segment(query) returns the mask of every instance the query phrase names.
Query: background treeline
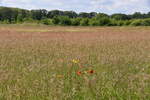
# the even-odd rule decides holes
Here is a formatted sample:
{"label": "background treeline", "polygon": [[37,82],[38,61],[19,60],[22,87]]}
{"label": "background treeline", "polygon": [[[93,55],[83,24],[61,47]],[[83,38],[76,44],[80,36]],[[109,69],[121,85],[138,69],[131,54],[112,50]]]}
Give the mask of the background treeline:
{"label": "background treeline", "polygon": [[0,7],[0,22],[1,24],[5,24],[30,23],[35,23],[49,25],[56,25],[80,26],[130,26],[128,25],[135,26],[150,26],[150,12],[146,14],[141,14],[143,13],[137,12],[135,13],[130,15],[124,14],[119,13],[117,14],[108,15],[104,13],[99,13],[93,12],[87,13],[85,12],[77,13],[73,11],[64,11],[56,10],[48,11],[44,9],[34,10],[28,10],[16,8],[4,7]]}

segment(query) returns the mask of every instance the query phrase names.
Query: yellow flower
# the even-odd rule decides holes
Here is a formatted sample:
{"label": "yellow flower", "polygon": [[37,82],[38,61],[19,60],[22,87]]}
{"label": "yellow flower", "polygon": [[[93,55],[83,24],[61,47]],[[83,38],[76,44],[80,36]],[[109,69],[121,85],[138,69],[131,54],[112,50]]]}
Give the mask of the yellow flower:
{"label": "yellow flower", "polygon": [[72,62],[76,64],[79,63],[79,60],[77,60],[73,59]]}

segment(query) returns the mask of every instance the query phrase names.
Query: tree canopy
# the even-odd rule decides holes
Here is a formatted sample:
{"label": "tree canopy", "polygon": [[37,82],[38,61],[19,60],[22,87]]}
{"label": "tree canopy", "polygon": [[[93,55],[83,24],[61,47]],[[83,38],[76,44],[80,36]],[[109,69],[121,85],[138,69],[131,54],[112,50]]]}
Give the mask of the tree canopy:
{"label": "tree canopy", "polygon": [[86,13],[88,12],[83,12],[77,13],[73,11],[69,11],[53,10],[49,11],[45,9],[37,9],[29,10],[16,8],[6,7],[0,7],[0,23],[10,23],[8,24],[15,23],[22,23],[26,21],[29,22],[37,22],[42,23],[48,25],[67,25],[80,26],[78,25],[85,26],[112,26],[131,25],[141,25],[146,26],[150,25],[149,21],[150,19],[150,12],[143,14],[139,12],[135,12],[134,14],[124,14],[118,13],[110,15],[104,13],[92,12]]}

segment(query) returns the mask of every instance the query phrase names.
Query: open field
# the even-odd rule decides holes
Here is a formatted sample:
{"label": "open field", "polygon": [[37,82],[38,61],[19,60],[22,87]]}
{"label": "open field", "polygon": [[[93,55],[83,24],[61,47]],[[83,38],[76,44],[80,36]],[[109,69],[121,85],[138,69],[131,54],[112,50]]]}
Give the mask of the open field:
{"label": "open field", "polygon": [[38,26],[4,25],[0,25],[0,100],[150,100],[150,27],[58,27]]}

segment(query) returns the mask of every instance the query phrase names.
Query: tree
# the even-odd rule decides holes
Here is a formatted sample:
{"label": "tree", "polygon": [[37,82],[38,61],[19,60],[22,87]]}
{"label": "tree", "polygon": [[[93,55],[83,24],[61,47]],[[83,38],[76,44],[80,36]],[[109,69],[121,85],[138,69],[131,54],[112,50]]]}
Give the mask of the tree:
{"label": "tree", "polygon": [[85,12],[81,12],[81,14],[80,12],[78,16],[82,18],[90,18],[90,14]]}
{"label": "tree", "polygon": [[41,10],[31,10],[31,14],[33,19],[35,20],[39,20],[43,19],[47,17],[47,11],[43,9],[39,9]]}
{"label": "tree", "polygon": [[18,11],[17,22],[22,22],[25,18],[29,18],[30,16],[30,12],[26,10],[20,9],[18,9]]}
{"label": "tree", "polygon": [[128,15],[124,14],[114,14],[110,16],[112,17],[111,18],[115,19],[116,20],[129,20],[130,18]]}
{"label": "tree", "polygon": [[139,12],[135,12],[132,16],[131,14],[132,19],[140,19],[144,18],[144,15]]}
{"label": "tree", "polygon": [[51,10],[53,11],[49,11],[47,15],[48,18],[52,18],[56,16],[63,16],[64,15],[63,11],[55,10]]}
{"label": "tree", "polygon": [[96,12],[92,12],[90,13],[89,14],[89,18],[92,18],[96,16],[98,14]]}
{"label": "tree", "polygon": [[9,23],[13,23],[12,22],[17,20],[17,16],[18,14],[17,10],[6,7],[4,7],[0,9],[0,18],[2,21],[7,20],[8,20]]}
{"label": "tree", "polygon": [[76,12],[72,11],[64,11],[63,14],[64,16],[68,16],[70,18],[76,18],[78,16]]}
{"label": "tree", "polygon": [[96,19],[105,18],[107,17],[108,19],[109,17],[110,16],[104,13],[100,13],[96,15]]}

